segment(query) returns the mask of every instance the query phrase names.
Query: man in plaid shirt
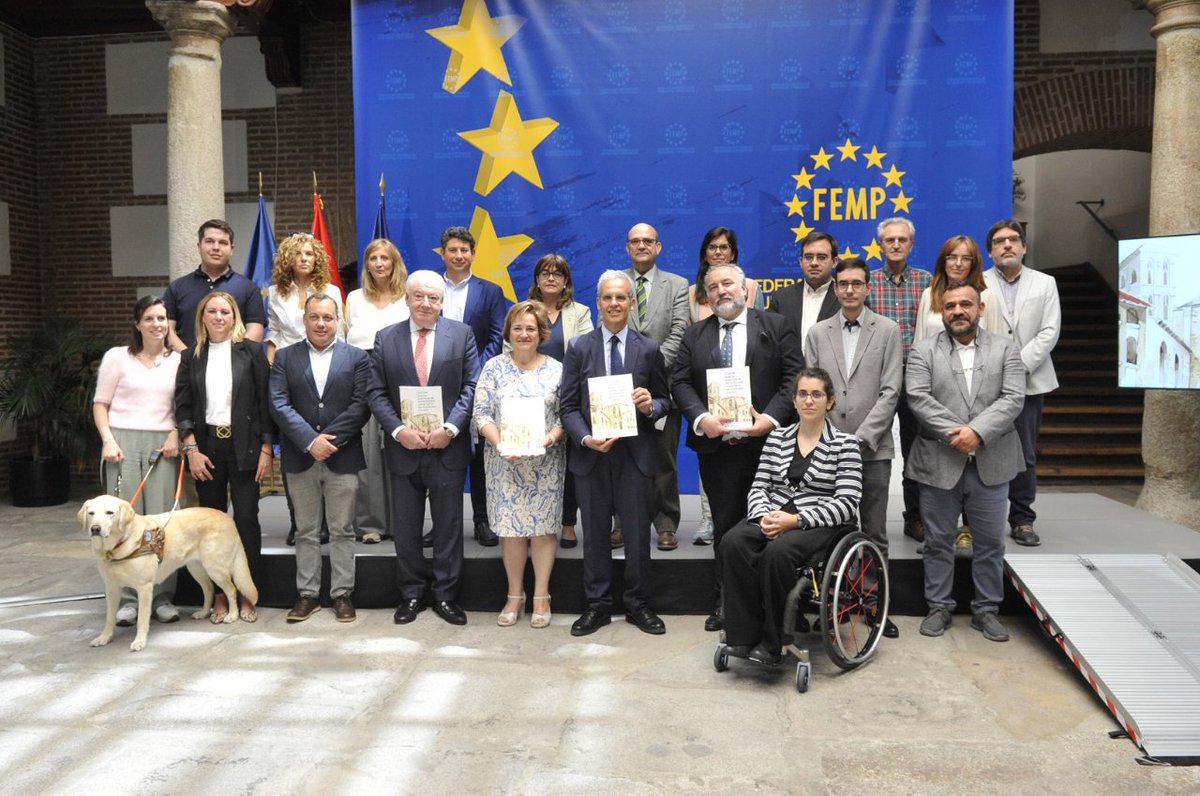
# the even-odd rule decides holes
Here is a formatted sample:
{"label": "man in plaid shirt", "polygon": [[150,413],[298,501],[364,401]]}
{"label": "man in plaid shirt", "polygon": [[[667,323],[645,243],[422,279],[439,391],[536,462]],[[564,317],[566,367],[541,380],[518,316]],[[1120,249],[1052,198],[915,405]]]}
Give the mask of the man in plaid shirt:
{"label": "man in plaid shirt", "polygon": [[[871,274],[871,287],[867,301],[872,310],[896,322],[900,327],[903,356],[906,364],[914,335],[917,309],[921,295],[931,284],[930,272],[915,269],[908,264],[908,257],[912,250],[915,237],[915,225],[906,217],[893,217],[880,222],[877,229],[878,239],[882,245],[885,260],[884,265]],[[904,504],[904,534],[918,541],[924,541],[925,529],[920,517],[918,484],[906,476],[902,479]],[[918,424],[902,391],[897,408],[900,431],[901,454],[906,461],[918,431]]]}

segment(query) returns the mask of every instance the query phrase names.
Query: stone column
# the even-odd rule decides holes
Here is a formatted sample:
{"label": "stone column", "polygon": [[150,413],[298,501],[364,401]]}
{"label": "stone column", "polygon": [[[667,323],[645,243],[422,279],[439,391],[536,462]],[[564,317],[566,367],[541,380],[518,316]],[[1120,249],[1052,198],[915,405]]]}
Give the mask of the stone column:
{"label": "stone column", "polygon": [[199,261],[196,249],[196,236],[198,225],[209,218],[223,218],[225,214],[221,98],[221,43],[234,31],[234,23],[228,11],[221,3],[209,0],[146,0],[146,5],[155,19],[170,34],[171,46],[168,68],[168,199],[169,271],[172,279],[194,270]]}
{"label": "stone column", "polygon": [[[1200,226],[1200,112],[1200,0],[1144,0],[1138,3],[1156,15],[1151,32],[1156,40],[1156,72],[1152,146],[1149,231],[1152,236],[1195,232]],[[1142,448],[1147,477],[1138,505],[1154,514],[1200,530],[1200,394],[1188,391],[1146,390]],[[1200,266],[1188,263],[1184,267],[1195,268]]]}

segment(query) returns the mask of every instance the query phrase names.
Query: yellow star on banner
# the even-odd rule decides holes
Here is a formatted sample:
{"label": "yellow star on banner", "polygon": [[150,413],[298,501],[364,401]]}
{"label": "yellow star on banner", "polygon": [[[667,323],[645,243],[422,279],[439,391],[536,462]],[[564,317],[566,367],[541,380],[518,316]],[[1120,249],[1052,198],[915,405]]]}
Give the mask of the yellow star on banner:
{"label": "yellow star on banner", "polygon": [[894,185],[899,186],[901,185],[901,177],[905,175],[907,172],[897,170],[894,163],[888,171],[882,173],[886,180],[885,187]]}
{"label": "yellow star on banner", "polygon": [[452,51],[444,76],[443,89],[453,94],[463,87],[481,68],[507,85],[512,84],[501,48],[524,24],[525,18],[515,15],[494,18],[490,16],[485,0],[465,0],[457,25],[430,29],[425,31]]}
{"label": "yellow star on banner", "polygon": [[889,201],[891,201],[893,205],[893,212],[911,212],[908,204],[912,201],[912,197],[907,197],[901,189],[895,197],[889,197]]}
{"label": "yellow star on banner", "polygon": [[824,168],[830,171],[830,162],[832,158],[832,153],[827,153],[822,146],[816,155],[810,155],[815,164],[814,168],[817,169]]}
{"label": "yellow star on banner", "polygon": [[813,231],[812,227],[807,226],[802,220],[800,226],[792,228],[791,229],[795,234],[795,242],[801,242],[809,233]]}
{"label": "yellow star on banner", "polygon": [[847,245],[842,252],[840,252],[837,256],[839,260],[843,260],[849,258],[857,256],[853,249]]}
{"label": "yellow star on banner", "polygon": [[473,190],[486,197],[509,173],[515,173],[541,189],[543,186],[532,151],[558,126],[558,122],[548,117],[524,121],[520,116],[514,97],[503,89],[497,98],[489,127],[459,133],[459,135],[484,153]]}
{"label": "yellow star on banner", "polygon": [[842,146],[835,147],[841,154],[840,161],[850,160],[857,161],[856,154],[862,146],[853,145],[850,138],[847,138]]}
{"label": "yellow star on banner", "polygon": [[873,259],[882,261],[881,251],[881,247],[877,241],[873,238],[869,244],[865,246],[863,250],[865,255],[864,259],[868,261],[868,262]]}
{"label": "yellow star on banner", "polygon": [[792,175],[792,176],[796,183],[796,189],[805,188],[812,190],[812,180],[815,175],[809,173],[803,166],[800,172],[801,173]]}
{"label": "yellow star on banner", "polygon": [[872,149],[868,152],[864,154],[867,164],[867,168],[874,166],[879,168],[882,172],[882,162],[887,153],[879,151],[876,146],[873,145]]}
{"label": "yellow star on banner", "polygon": [[[498,237],[488,211],[476,206],[468,229],[476,239],[475,258],[472,265],[472,273],[482,279],[498,284],[506,298],[514,303],[518,300],[507,268],[533,241],[532,237],[522,234]],[[433,250],[440,256],[442,249],[438,247]]]}
{"label": "yellow star on banner", "polygon": [[786,203],[787,207],[789,208],[788,215],[789,217],[794,214],[804,217],[804,208],[808,201],[799,200],[798,196],[794,193],[792,200]]}

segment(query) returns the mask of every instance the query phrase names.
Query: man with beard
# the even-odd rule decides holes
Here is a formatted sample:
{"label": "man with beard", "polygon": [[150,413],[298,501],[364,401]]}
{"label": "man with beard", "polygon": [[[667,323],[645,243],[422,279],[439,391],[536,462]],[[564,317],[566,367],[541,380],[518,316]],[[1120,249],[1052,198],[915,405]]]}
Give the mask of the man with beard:
{"label": "man with beard", "polygon": [[[687,328],[671,373],[672,394],[688,423],[687,445],[697,453],[701,480],[711,506],[714,530],[714,554],[725,532],[746,517],[748,495],[766,436],[773,430],[796,420],[791,394],[797,373],[805,366],[800,344],[792,324],[783,316],[746,307],[745,275],[740,267],[731,264],[711,267],[705,279],[705,290],[715,314]],[[741,366],[749,367],[753,426],[745,432],[727,430],[724,420],[708,412],[708,369]],[[720,600],[705,624],[705,630],[721,630]]]}
{"label": "man with beard", "polygon": [[1015,343],[979,328],[979,319],[984,306],[974,285],[954,280],[946,288],[941,309],[945,331],[913,344],[905,376],[909,403],[921,427],[905,466],[909,476],[920,484],[920,507],[926,531],[924,554],[925,590],[928,612],[920,627],[921,635],[940,636],[950,624],[953,610],[954,543],[960,514],[966,509],[974,534],[972,625],[991,641],[1007,641],[1009,636],[997,615],[1003,595],[1003,558],[1009,482],[1024,466],[1020,440],[1013,425],[1024,402],[1025,370]]}

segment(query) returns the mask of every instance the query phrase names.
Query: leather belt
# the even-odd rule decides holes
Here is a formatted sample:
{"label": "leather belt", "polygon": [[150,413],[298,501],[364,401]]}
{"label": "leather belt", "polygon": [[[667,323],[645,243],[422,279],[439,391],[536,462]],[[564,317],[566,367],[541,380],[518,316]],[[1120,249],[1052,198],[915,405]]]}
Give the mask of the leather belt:
{"label": "leather belt", "polygon": [[209,424],[208,427],[208,431],[211,436],[217,439],[231,439],[232,435],[232,429],[230,424],[214,425]]}

